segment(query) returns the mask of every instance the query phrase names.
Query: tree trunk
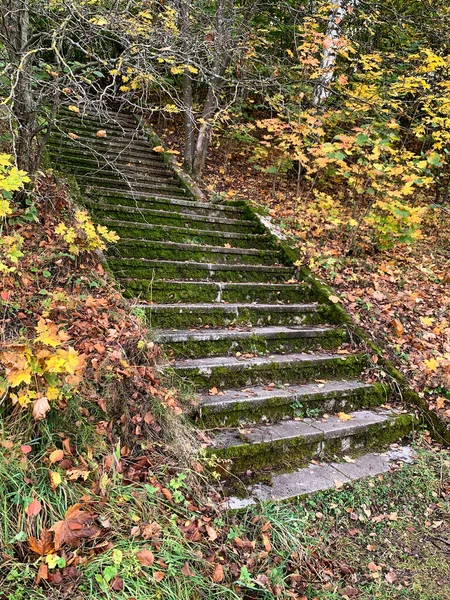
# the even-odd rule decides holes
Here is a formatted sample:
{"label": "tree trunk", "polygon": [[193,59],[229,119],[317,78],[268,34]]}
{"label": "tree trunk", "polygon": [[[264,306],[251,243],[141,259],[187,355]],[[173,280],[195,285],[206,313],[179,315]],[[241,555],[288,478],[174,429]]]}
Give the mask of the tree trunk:
{"label": "tree trunk", "polygon": [[[184,116],[184,140],[185,144],[184,155],[184,165],[187,170],[192,172],[194,159],[195,131],[195,118],[193,108],[192,76],[189,70],[185,69],[183,76],[182,86],[183,92]],[[191,0],[182,0],[180,13],[181,17],[181,23],[180,28],[184,43],[186,56],[189,56],[189,24],[191,9]]]}
{"label": "tree trunk", "polygon": [[213,118],[218,110],[219,104],[218,96],[224,84],[224,76],[231,59],[230,37],[231,39],[230,22],[234,4],[233,0],[218,0],[216,14],[216,25],[214,42],[215,50],[213,73],[202,112],[201,124],[196,142],[193,166],[193,174],[197,181],[201,179],[206,160],[211,134],[213,127]]}
{"label": "tree trunk", "polygon": [[13,82],[11,92],[12,110],[13,116],[17,124],[17,134],[14,144],[17,166],[32,174],[36,167],[33,152],[33,140],[36,129],[36,111],[32,93],[32,71],[34,54],[27,49],[30,32],[29,8],[27,0],[3,0],[1,7],[1,13],[0,30],[1,40],[5,45],[13,72],[11,78]]}
{"label": "tree trunk", "polygon": [[315,87],[313,97],[313,102],[316,107],[320,105],[329,97],[329,85],[333,78],[334,70],[336,59],[336,52],[337,42],[340,36],[340,29],[339,24],[346,12],[344,5],[344,0],[333,0],[327,27],[327,37],[329,41],[328,45],[324,50],[320,68],[322,74]]}

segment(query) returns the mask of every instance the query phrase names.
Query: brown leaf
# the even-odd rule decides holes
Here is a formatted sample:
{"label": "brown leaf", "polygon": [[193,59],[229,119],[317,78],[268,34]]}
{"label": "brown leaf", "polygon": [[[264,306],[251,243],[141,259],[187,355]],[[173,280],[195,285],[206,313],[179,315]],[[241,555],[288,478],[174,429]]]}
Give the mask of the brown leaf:
{"label": "brown leaf", "polygon": [[385,576],[386,581],[391,584],[394,584],[397,580],[397,575],[395,571],[394,570],[390,570]]}
{"label": "brown leaf", "polygon": [[263,534],[262,537],[264,546],[266,551],[269,552],[273,549],[272,548],[269,538],[270,537],[266,534]]}
{"label": "brown leaf", "polygon": [[163,580],[165,576],[165,573],[161,571],[156,571],[153,575],[153,577],[156,582],[159,582]]}
{"label": "brown leaf", "polygon": [[205,528],[208,535],[208,537],[211,542],[215,541],[218,537],[218,534],[216,530],[212,527],[208,525],[206,525]]}
{"label": "brown leaf", "polygon": [[100,130],[96,132],[96,136],[100,138],[106,138],[107,136],[107,134],[105,130]]}
{"label": "brown leaf", "polygon": [[162,528],[162,526],[155,522],[150,523],[152,524],[147,524],[142,526],[141,529],[141,534],[143,538],[143,539],[147,539],[158,538],[160,535]]}
{"label": "brown leaf", "polygon": [[91,512],[82,509],[83,504],[75,504],[66,511],[64,520],[56,522],[50,529],[55,535],[54,542],[55,550],[59,550],[63,544],[74,547],[78,546],[82,539],[91,539],[97,537],[100,532],[99,527],[94,523],[95,517]]}
{"label": "brown leaf", "polygon": [[375,573],[382,569],[381,568],[381,567],[377,565],[373,562],[371,562],[368,564],[368,568],[371,572]]}
{"label": "brown leaf", "polygon": [[32,451],[32,447],[28,445],[22,445],[20,448],[20,449],[23,454],[27,454],[31,452]]}
{"label": "brown leaf", "polygon": [[37,587],[41,581],[42,580],[48,580],[48,566],[44,563],[42,563],[39,567],[37,575],[35,581],[35,587]]}
{"label": "brown leaf", "polygon": [[111,581],[111,589],[113,589],[115,591],[122,591],[124,586],[124,584],[122,578],[118,576],[115,576]]}
{"label": "brown leaf", "polygon": [[401,337],[404,332],[404,327],[400,320],[398,319],[392,319],[391,324],[397,337]]}
{"label": "brown leaf", "polygon": [[38,421],[44,419],[47,413],[51,408],[48,401],[46,397],[40,397],[34,401],[32,414],[34,418]]}
{"label": "brown leaf", "polygon": [[220,583],[224,578],[224,571],[222,565],[218,563],[217,565],[216,563],[212,576],[212,581],[215,583]]}
{"label": "brown leaf", "polygon": [[147,566],[149,567],[153,565],[154,561],[154,557],[153,553],[149,550],[148,549],[144,549],[139,551],[136,555],[139,561],[142,566]]}
{"label": "brown leaf", "polygon": [[190,569],[188,562],[186,561],[184,564],[184,565],[181,570],[181,573],[185,576],[189,576],[191,577],[195,575]]}
{"label": "brown leaf", "polygon": [[55,550],[53,542],[53,537],[51,533],[48,529],[43,529],[41,532],[40,539],[38,540],[32,536],[28,538],[28,543],[30,550],[40,556],[44,556],[48,554],[52,554]]}

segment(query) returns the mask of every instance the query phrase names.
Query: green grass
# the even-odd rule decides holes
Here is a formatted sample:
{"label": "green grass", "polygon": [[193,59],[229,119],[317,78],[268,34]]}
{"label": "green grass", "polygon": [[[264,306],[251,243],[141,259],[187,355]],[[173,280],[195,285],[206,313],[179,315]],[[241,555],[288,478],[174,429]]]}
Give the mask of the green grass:
{"label": "green grass", "polygon": [[[82,547],[77,553],[89,559],[77,567],[82,577],[70,597],[76,600],[105,598],[146,600],[151,598],[169,600],[289,598],[288,592],[312,600],[342,600],[349,586],[358,590],[358,600],[448,600],[450,565],[445,546],[440,549],[435,545],[436,537],[450,539],[449,504],[444,492],[449,483],[449,453],[419,449],[416,463],[384,476],[312,496],[298,503],[266,504],[233,514],[206,510],[201,504],[202,495],[195,495],[195,480],[188,471],[169,474],[164,467],[154,473],[155,480],[163,481],[175,498],[169,502],[150,485],[143,483],[127,484],[120,473],[110,472],[105,488],[107,492],[100,504],[101,519],[109,521],[109,550],[95,552]],[[3,450],[0,454],[0,493],[3,519],[1,524],[2,548],[11,557],[0,567],[3,583],[0,598],[9,600],[61,598],[61,590],[52,586],[32,590],[38,563],[25,563],[30,560],[17,538],[32,533],[23,514],[24,499],[30,495],[30,486],[23,478],[23,468],[17,458],[11,460]],[[58,519],[81,492],[80,486],[62,485],[54,492],[48,485],[44,470],[35,469],[33,488],[46,507],[41,521]],[[219,536],[212,543],[204,531],[196,541],[186,539],[183,526],[206,515]],[[147,541],[130,532],[134,526],[155,521],[162,526],[161,536]],[[135,554],[143,548],[151,548],[156,562],[150,567],[142,567]],[[223,563],[224,579],[216,584],[210,579],[216,563]],[[263,545],[262,526],[269,522],[270,551]],[[367,566],[372,562],[382,567],[376,580]],[[388,583],[384,577],[393,568],[397,577],[395,584]],[[114,591],[111,586],[119,576],[124,589]],[[241,547],[239,540],[254,542],[254,547]],[[161,581],[154,580],[157,572],[165,573]],[[190,571],[188,575],[181,573],[187,562]],[[86,489],[93,500],[102,500]]]}

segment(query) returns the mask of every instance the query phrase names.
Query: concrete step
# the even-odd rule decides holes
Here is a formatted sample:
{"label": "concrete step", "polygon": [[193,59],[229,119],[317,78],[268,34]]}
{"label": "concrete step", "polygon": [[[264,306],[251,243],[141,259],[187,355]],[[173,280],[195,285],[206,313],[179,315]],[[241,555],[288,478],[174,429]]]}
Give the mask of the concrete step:
{"label": "concrete step", "polygon": [[144,173],[168,178],[175,177],[174,173],[166,163],[149,161],[145,164],[132,164],[119,157],[108,158],[107,156],[88,154],[84,151],[79,153],[78,155],[61,153],[56,149],[49,149],[50,156],[54,165],[63,170],[66,168],[73,171],[76,169],[80,172],[89,172],[99,170],[97,169],[108,170],[119,174],[123,169],[125,173],[131,173],[138,170]]}
{"label": "concrete step", "polygon": [[51,139],[48,144],[51,149],[64,153],[78,154],[84,154],[104,156],[111,158],[115,158],[120,157],[128,162],[132,162],[141,160],[146,161],[152,161],[165,164],[163,158],[160,153],[153,152],[151,145],[145,148],[135,147],[132,143],[122,144],[118,144],[111,141],[108,143],[97,143],[90,139],[86,139],[81,137],[75,140],[68,138]]}
{"label": "concrete step", "polygon": [[47,147],[51,156],[76,162],[79,162],[96,160],[125,165],[131,164],[144,169],[149,168],[154,168],[170,170],[169,165],[163,161],[163,157],[159,154],[154,153],[146,154],[138,158],[131,156],[127,156],[124,152],[106,151],[103,149],[99,152],[84,144],[80,143],[69,146],[65,145],[63,146],[59,143],[55,143],[50,140]]}
{"label": "concrete step", "polygon": [[127,297],[138,297],[143,301],[164,303],[193,302],[220,303],[217,305],[222,307],[222,303],[235,302],[249,303],[253,302],[272,303],[285,302],[289,303],[310,302],[316,301],[315,293],[307,283],[290,284],[259,283],[219,282],[192,281],[186,282],[178,279],[159,281],[147,276],[142,278],[118,277],[125,290],[123,291]]}
{"label": "concrete step", "polygon": [[96,188],[96,193],[91,195],[91,200],[97,201],[100,199],[107,204],[120,204],[118,205],[168,211],[178,213],[187,213],[208,216],[230,218],[248,218],[246,212],[238,207],[228,206],[224,206],[212,203],[202,202],[187,198],[174,199],[155,197],[143,194],[124,193],[119,195],[115,195],[105,190],[99,197],[98,188]]}
{"label": "concrete step", "polygon": [[118,113],[110,110],[99,110],[93,111],[87,107],[79,106],[80,112],[76,113],[69,111],[67,107],[62,106],[59,111],[58,116],[69,119],[76,122],[84,119],[91,120],[96,123],[104,124],[111,123],[115,123],[122,124],[129,127],[136,127],[136,118],[131,114],[123,112]]}
{"label": "concrete step", "polygon": [[345,329],[328,326],[303,326],[275,326],[240,329],[160,330],[154,330],[155,341],[163,345],[172,357],[192,358],[246,354],[260,354],[298,352],[320,348],[330,350],[339,348],[347,339],[347,333]]}
{"label": "concrete step", "polygon": [[132,178],[121,178],[112,174],[107,176],[80,174],[77,177],[80,187],[90,186],[94,187],[101,184],[102,188],[113,189],[119,189],[133,191],[135,190],[149,194],[158,194],[176,197],[186,197],[187,192],[178,182],[168,183],[155,182],[149,177],[146,182],[140,181],[136,181]]}
{"label": "concrete step", "polygon": [[242,489],[244,498],[234,496],[227,499],[223,506],[223,510],[238,510],[262,502],[278,502],[299,499],[321,491],[336,489],[341,484],[348,484],[363,479],[370,478],[402,468],[414,461],[416,454],[411,446],[400,446],[394,443],[386,452],[368,453],[358,456],[351,462],[311,463],[306,467],[292,472],[273,475],[269,483],[257,483]]}
{"label": "concrete step", "polygon": [[[145,139],[141,139],[137,137],[113,137],[107,138],[97,137],[95,132],[91,133],[78,131],[72,132],[53,134],[51,141],[52,145],[60,144],[68,147],[72,147],[82,145],[98,149],[104,149],[113,150],[118,152],[126,149],[146,155],[156,155],[160,154],[153,151],[153,146]],[[67,134],[74,133],[79,137],[74,139]]]}
{"label": "concrete step", "polygon": [[254,249],[228,248],[196,244],[156,241],[138,240],[131,238],[122,238],[119,242],[110,248],[109,255],[123,258],[132,257],[166,260],[188,261],[231,264],[280,265],[280,252]]}
{"label": "concrete step", "polygon": [[381,450],[409,435],[414,427],[415,420],[414,415],[393,410],[362,410],[350,413],[351,420],[344,421],[335,416],[327,418],[296,420],[287,420],[274,424],[219,432],[214,438],[207,451],[222,459],[229,460],[229,471],[235,473],[268,469],[272,472],[285,472],[297,468],[305,467],[313,460],[334,460],[343,456],[356,456],[362,451]]}
{"label": "concrete step", "polygon": [[130,186],[133,188],[137,184],[143,183],[155,185],[158,189],[162,187],[165,190],[174,190],[179,192],[180,188],[179,180],[169,171],[163,171],[155,170],[146,172],[145,176],[136,178],[134,173],[126,167],[119,168],[106,164],[101,165],[95,164],[89,167],[66,163],[62,157],[62,161],[58,163],[61,168],[78,176],[82,181],[86,180],[91,182],[94,178],[96,182],[114,182],[114,184]]}
{"label": "concrete step", "polygon": [[235,325],[244,325],[258,327],[273,325],[318,325],[327,323],[329,310],[327,306],[315,303],[299,304],[281,304],[207,303],[179,304],[143,304],[138,306],[144,311],[151,326],[159,328],[167,328],[174,327],[181,328],[206,326],[215,327],[225,327]]}
{"label": "concrete step", "polygon": [[283,386],[256,386],[248,388],[228,389],[214,395],[207,393],[200,395],[198,407],[192,413],[201,427],[231,427],[258,422],[275,422],[287,417],[294,419],[340,412],[348,413],[360,409],[365,409],[385,403],[390,392],[381,384],[369,384],[356,380],[332,380],[321,383],[309,383],[302,385],[287,384]]}
{"label": "concrete step", "polygon": [[178,213],[167,210],[167,211],[133,207],[113,204],[100,203],[93,200],[85,199],[84,203],[97,220],[112,219],[134,223],[148,223],[154,225],[167,225],[167,226],[197,229],[198,233],[202,234],[204,230],[210,230],[231,232],[238,233],[258,233],[262,231],[261,224],[240,218],[219,217],[200,215],[188,212]]}
{"label": "concrete step", "polygon": [[295,270],[291,267],[256,265],[242,263],[238,264],[208,263],[189,261],[185,262],[169,260],[154,260],[142,258],[117,258],[110,256],[108,263],[113,272],[120,278],[126,278],[172,280],[178,277],[187,280],[231,282],[278,282],[287,280],[292,278]]}
{"label": "concrete step", "polygon": [[[267,249],[271,249],[271,240],[267,234],[250,234],[237,232],[201,230],[182,226],[175,226],[113,219],[97,216],[96,221],[117,232],[120,237],[128,239],[133,239],[145,241],[169,241],[179,243],[186,243],[212,245],[214,246],[222,243],[226,243],[235,248],[246,248]],[[93,197],[92,193],[87,196]]]}
{"label": "concrete step", "polygon": [[253,384],[264,385],[271,383],[306,383],[319,379],[323,380],[357,378],[367,365],[367,357],[359,354],[345,355],[334,353],[294,353],[285,355],[276,354],[268,356],[248,358],[240,357],[216,357],[184,360],[180,359],[174,362],[173,367],[176,373],[181,377],[190,381],[200,389],[210,389],[215,387],[219,390],[226,389],[230,387],[245,387]]}
{"label": "concrete step", "polygon": [[77,135],[78,137],[87,139],[96,138],[99,131],[106,133],[106,137],[101,137],[101,139],[110,140],[120,139],[133,140],[148,143],[149,140],[139,131],[126,125],[122,126],[110,123],[106,124],[102,124],[98,122],[94,122],[66,120],[58,120],[56,127],[51,134],[53,138],[57,140],[61,137],[66,137],[69,133]]}

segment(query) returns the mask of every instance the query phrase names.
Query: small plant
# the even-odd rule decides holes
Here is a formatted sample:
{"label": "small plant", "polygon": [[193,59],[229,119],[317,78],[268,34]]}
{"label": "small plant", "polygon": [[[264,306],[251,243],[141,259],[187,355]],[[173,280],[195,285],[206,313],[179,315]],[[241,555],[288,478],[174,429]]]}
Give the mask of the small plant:
{"label": "small plant", "polygon": [[69,251],[76,256],[86,254],[98,250],[106,250],[107,243],[115,243],[121,238],[114,232],[101,225],[95,225],[85,210],[77,210],[74,216],[75,224],[71,226],[61,223],[55,228],[55,233],[63,238],[63,239],[69,246]]}

